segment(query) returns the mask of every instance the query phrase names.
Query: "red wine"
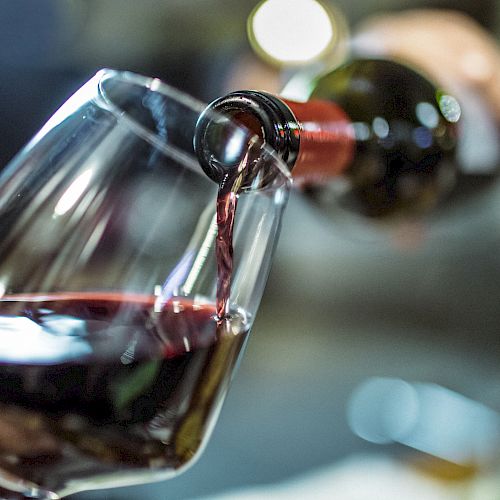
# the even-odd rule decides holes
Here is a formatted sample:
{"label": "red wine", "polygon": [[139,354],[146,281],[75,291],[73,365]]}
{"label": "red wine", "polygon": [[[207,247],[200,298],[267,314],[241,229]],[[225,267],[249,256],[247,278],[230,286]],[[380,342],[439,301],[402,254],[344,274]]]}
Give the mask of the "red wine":
{"label": "red wine", "polygon": [[217,234],[215,248],[217,267],[216,312],[219,319],[225,318],[228,312],[233,266],[233,231],[239,193],[242,186],[248,186],[258,173],[249,168],[252,164],[252,157],[254,144],[250,143],[237,167],[227,171],[219,183],[216,206]]}
{"label": "red wine", "polygon": [[248,329],[244,315],[233,313],[231,319],[217,320],[214,306],[190,301],[183,298],[173,298],[163,305],[157,297],[104,293],[63,293],[52,295],[5,296],[0,302],[0,467],[9,473],[33,482],[49,490],[61,489],[68,479],[81,479],[110,472],[133,474],[134,469],[175,469],[189,462],[201,447],[229,384],[230,375],[244,343]]}
{"label": "red wine", "polygon": [[216,209],[217,225],[218,232],[216,239],[217,280],[216,309],[217,316],[220,320],[226,316],[231,287],[231,281],[233,266],[233,234],[234,220],[237,204],[237,194],[231,189],[227,189],[222,183],[218,192]]}

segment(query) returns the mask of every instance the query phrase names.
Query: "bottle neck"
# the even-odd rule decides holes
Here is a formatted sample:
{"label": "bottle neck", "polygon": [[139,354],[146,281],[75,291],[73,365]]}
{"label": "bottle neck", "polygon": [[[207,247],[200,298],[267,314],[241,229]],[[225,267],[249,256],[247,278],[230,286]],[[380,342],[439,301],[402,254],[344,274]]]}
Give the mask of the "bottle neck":
{"label": "bottle neck", "polygon": [[355,137],[352,124],[345,111],[333,102],[324,100],[312,100],[305,102],[297,102],[283,99],[282,101],[287,105],[295,117],[299,129],[300,145],[296,161],[292,172],[293,176],[299,183],[314,184],[320,184],[340,175],[346,171],[353,160],[355,149]]}
{"label": "bottle neck", "polygon": [[[211,103],[207,109],[220,115],[226,116],[243,125],[258,136],[261,140],[272,148],[288,166],[295,180],[300,184],[322,183],[343,173],[349,166],[354,156],[355,140],[351,122],[345,112],[333,102],[314,100],[302,103],[284,99],[264,92],[250,91],[237,91],[229,94]],[[207,157],[209,152],[205,147],[212,123],[209,118],[210,113],[206,113],[207,118],[202,115],[197,126],[197,137],[195,141],[195,148],[203,168],[209,177],[219,183],[221,173],[214,170]]]}

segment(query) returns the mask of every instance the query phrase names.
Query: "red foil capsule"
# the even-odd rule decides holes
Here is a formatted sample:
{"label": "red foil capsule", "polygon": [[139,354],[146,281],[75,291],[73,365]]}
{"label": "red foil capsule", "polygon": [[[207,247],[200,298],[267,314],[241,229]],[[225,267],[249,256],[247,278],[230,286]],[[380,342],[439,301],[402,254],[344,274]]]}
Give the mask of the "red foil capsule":
{"label": "red foil capsule", "polygon": [[306,102],[299,102],[283,99],[294,115],[299,125],[298,133],[300,140],[300,145],[297,158],[292,171],[292,177],[300,184],[322,184],[331,178],[343,174],[352,162],[355,151],[355,138],[353,126],[347,114],[337,105],[331,101],[313,100]]}

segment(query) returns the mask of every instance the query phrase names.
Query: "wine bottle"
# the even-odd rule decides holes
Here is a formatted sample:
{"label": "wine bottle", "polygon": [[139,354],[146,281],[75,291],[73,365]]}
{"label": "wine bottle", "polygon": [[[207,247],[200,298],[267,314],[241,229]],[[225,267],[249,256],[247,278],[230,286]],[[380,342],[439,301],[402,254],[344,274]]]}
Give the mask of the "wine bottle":
{"label": "wine bottle", "polygon": [[290,169],[297,185],[319,198],[325,190],[334,190],[342,205],[372,218],[384,218],[427,212],[452,190],[458,176],[455,159],[455,150],[458,138],[457,126],[460,116],[460,107],[456,99],[438,88],[420,73],[394,61],[378,59],[359,59],[347,63],[314,81],[308,102],[297,102],[263,92],[245,90],[231,93],[212,102],[198,122],[195,146],[201,165],[207,174],[217,182],[237,164],[216,153],[215,141],[221,138],[223,123],[211,120],[209,111],[214,110],[243,124],[273,148]]}

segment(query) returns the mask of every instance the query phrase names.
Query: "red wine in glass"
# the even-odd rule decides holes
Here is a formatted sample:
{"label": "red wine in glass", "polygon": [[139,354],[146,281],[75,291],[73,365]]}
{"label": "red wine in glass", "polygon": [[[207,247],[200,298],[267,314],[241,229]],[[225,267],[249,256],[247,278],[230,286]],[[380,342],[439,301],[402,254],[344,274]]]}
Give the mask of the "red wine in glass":
{"label": "red wine in glass", "polygon": [[3,384],[0,399],[0,468],[18,477],[26,477],[47,489],[57,489],[68,480],[116,471],[118,465],[124,474],[139,468],[177,469],[187,463],[200,448],[207,427],[215,416],[228,385],[231,372],[227,367],[235,364],[247,334],[244,318],[233,313],[230,321],[217,319],[213,305],[194,302],[185,298],[172,298],[162,305],[158,297],[107,293],[62,293],[51,295],[11,295],[0,300],[0,336],[3,347],[0,359],[0,378]]}

